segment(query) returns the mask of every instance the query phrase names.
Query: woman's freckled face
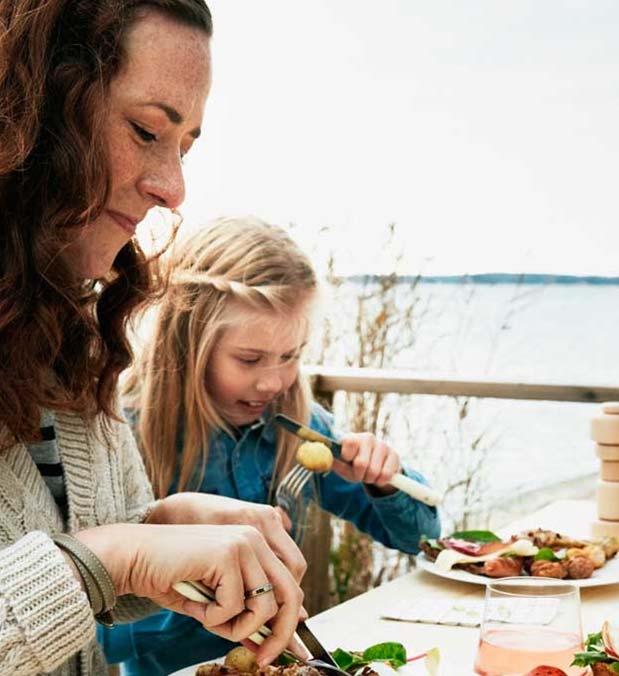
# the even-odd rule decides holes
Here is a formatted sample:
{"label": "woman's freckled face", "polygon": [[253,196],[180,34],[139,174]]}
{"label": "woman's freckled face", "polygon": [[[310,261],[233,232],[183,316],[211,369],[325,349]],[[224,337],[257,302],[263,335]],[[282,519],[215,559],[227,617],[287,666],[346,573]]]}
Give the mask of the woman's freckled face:
{"label": "woman's freckled face", "polygon": [[108,108],[105,128],[111,183],[111,190],[105,209],[96,220],[79,230],[75,240],[64,251],[65,258],[80,277],[87,278],[103,277],[109,272],[118,253],[133,236],[137,225],[154,205],[174,209],[183,202],[185,190],[181,161],[200,133],[205,105],[211,82],[209,39],[201,29],[185,25],[157,10],[146,10],[137,18],[125,37],[125,63],[110,85],[107,97]]}

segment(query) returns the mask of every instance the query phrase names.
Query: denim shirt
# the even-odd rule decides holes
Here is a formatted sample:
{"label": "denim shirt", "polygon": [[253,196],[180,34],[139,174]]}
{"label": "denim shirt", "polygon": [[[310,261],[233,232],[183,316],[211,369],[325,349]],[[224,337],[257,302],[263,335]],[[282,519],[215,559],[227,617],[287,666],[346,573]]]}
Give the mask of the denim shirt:
{"label": "denim shirt", "polygon": [[[440,524],[437,510],[413,499],[401,491],[385,496],[373,497],[362,483],[351,483],[333,472],[323,475],[316,474],[304,488],[299,504],[302,513],[311,499],[317,501],[321,507],[336,516],[351,522],[360,530],[385,546],[409,553],[417,553],[420,536],[424,534],[431,538],[440,536]],[[191,618],[165,610],[130,625],[120,625],[110,629],[98,628],[98,638],[110,663],[124,662],[123,673],[127,676],[163,676],[186,666],[218,657],[235,645],[212,634]],[[276,432],[274,424],[261,421],[240,430],[240,438],[234,438],[222,431],[215,434],[211,441],[206,471],[199,491],[265,504],[269,502],[275,460]],[[312,404],[310,427],[326,435],[334,437],[332,416],[317,404]],[[299,540],[302,534],[303,513],[291,515],[294,538]],[[423,483],[425,479],[415,471],[405,468],[407,475]]]}

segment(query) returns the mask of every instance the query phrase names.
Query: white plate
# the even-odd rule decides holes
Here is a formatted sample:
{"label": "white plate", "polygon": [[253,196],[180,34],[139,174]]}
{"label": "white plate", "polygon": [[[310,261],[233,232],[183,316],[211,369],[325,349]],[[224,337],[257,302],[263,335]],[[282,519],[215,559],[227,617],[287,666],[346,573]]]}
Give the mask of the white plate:
{"label": "white plate", "polygon": [[168,675],[171,676],[194,676],[197,669],[199,665],[210,663],[223,663],[223,657],[216,659],[198,663],[194,665],[185,668]]}
{"label": "white plate", "polygon": [[[427,673],[424,667],[423,660],[411,664],[407,664],[396,671],[387,667],[382,668],[380,676],[427,676]],[[175,672],[168,676],[194,676],[198,666],[206,662],[202,662]],[[213,662],[223,662],[223,658],[210,661]]]}
{"label": "white plate", "polygon": [[[497,578],[490,578],[486,576],[476,575],[463,570],[455,569],[446,572],[437,568],[436,564],[428,559],[424,553],[419,553],[416,558],[417,565],[420,569],[444,578],[480,585],[486,585],[495,580]],[[619,584],[619,557],[617,556],[605,564],[603,568],[594,571],[592,577],[586,579],[574,580],[564,580],[582,588],[600,586],[614,584]]]}

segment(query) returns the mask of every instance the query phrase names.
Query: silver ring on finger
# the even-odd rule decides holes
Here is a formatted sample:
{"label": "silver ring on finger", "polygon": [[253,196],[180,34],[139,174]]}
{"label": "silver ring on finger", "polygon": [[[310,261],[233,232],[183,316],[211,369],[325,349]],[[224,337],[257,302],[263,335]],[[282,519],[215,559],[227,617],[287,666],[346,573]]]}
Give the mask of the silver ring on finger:
{"label": "silver ring on finger", "polygon": [[251,599],[273,591],[273,585],[269,583],[260,586],[255,588],[256,589],[248,590],[245,594],[245,600]]}

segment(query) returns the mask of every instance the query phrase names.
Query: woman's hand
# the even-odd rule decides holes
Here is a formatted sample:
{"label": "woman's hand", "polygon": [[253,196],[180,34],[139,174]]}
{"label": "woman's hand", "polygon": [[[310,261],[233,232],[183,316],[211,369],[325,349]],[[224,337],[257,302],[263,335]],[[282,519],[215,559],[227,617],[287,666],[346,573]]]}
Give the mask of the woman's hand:
{"label": "woman's hand", "polygon": [[379,440],[371,433],[346,434],[341,440],[342,450],[341,457],[346,463],[335,459],[332,470],[347,480],[353,482],[361,482],[372,485],[381,493],[385,494],[394,493],[397,489],[387,485],[393,476],[400,471],[401,467],[399,456],[388,444]]}
{"label": "woman's hand", "polygon": [[296,581],[300,582],[307,568],[305,560],[298,547],[288,533],[281,511],[268,505],[247,502],[227,497],[191,492],[182,492],[168,497],[160,501],[149,517],[149,523],[186,524],[202,524],[225,525],[239,524],[252,526],[262,534],[269,546],[280,560],[284,563]]}
{"label": "woman's hand", "polygon": [[[232,641],[244,640],[268,621],[273,633],[258,649],[258,660],[261,665],[269,663],[289,645],[299,619],[305,616],[302,606],[303,594],[291,573],[270,549],[261,533],[249,526],[181,526],[116,524],[80,531],[74,535],[99,557],[112,578],[118,596],[130,593],[151,599],[159,605],[195,618],[208,629]],[[214,590],[216,601],[207,605],[185,599],[172,588],[173,583],[183,580],[195,580]],[[245,600],[246,592],[269,583],[273,584],[273,592]]]}

